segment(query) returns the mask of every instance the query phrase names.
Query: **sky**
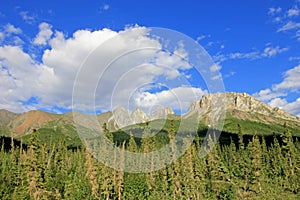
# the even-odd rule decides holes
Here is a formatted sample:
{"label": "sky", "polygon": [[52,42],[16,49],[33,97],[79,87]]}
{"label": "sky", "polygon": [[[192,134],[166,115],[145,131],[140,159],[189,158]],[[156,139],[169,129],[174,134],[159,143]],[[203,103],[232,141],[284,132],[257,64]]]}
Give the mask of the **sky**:
{"label": "sky", "polygon": [[[280,108],[300,117],[300,0],[279,1],[275,0],[264,1],[258,0],[247,1],[229,0],[225,1],[217,0],[206,1],[192,0],[179,1],[137,0],[103,0],[78,1],[11,0],[9,1],[0,1],[0,109],[6,109],[18,113],[36,109],[57,113],[64,113],[76,108],[80,110],[104,112],[120,104],[131,109],[138,107],[149,112],[158,107],[170,107],[179,112],[184,112],[188,109],[190,102],[212,91],[195,71],[198,67],[191,65],[190,59],[193,53],[193,48],[187,49],[187,45],[179,42],[166,52],[162,41],[149,36],[153,27],[162,28],[183,34],[188,38],[193,40],[209,54],[213,62],[206,65],[211,74],[210,80],[217,84],[223,83],[224,91],[237,92],[245,92],[272,106]],[[118,57],[118,52],[127,52],[136,49],[145,49],[122,57],[107,69],[100,63],[97,69],[90,68],[84,72],[82,66],[90,67],[87,63],[95,65],[90,58],[99,46],[102,59]],[[93,99],[96,103],[86,100],[87,96]],[[156,51],[145,51],[149,46]],[[79,79],[83,77],[78,88]]]}

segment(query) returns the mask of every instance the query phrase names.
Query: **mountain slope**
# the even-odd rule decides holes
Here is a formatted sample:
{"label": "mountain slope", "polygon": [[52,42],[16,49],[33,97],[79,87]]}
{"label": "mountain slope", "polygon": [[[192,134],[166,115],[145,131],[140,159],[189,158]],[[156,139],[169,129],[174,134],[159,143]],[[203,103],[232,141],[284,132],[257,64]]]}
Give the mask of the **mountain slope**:
{"label": "mountain slope", "polygon": [[278,131],[283,129],[283,124],[285,124],[293,130],[298,132],[299,135],[300,125],[300,121],[299,117],[290,114],[278,108],[273,108],[249,95],[245,93],[240,93],[228,92],[224,94],[224,93],[211,94],[205,95],[200,99],[191,103],[190,110],[184,117],[190,117],[191,115],[196,113],[202,122],[206,124],[210,124],[210,115],[212,115],[219,109],[218,106],[214,106],[215,102],[216,102],[221,98],[223,98],[222,105],[220,106],[224,106],[226,116],[225,119],[224,129],[227,131],[235,132],[237,124],[244,124],[244,127],[249,134],[253,134],[258,133],[261,131],[268,131],[264,133],[269,133],[273,131]]}
{"label": "mountain slope", "polygon": [[[200,99],[191,103],[189,112],[181,116],[175,115],[171,109],[167,108],[162,108],[153,112],[148,117],[142,110],[136,109],[132,113],[121,107],[116,108],[114,111],[103,113],[96,116],[100,126],[95,126],[95,122],[91,115],[81,114],[75,111],[61,115],[48,113],[41,111],[31,111],[21,114],[17,114],[4,110],[0,110],[0,135],[12,136],[17,137],[22,137],[31,133],[31,129],[36,128],[40,130],[46,135],[60,135],[71,141],[75,139],[78,141],[79,137],[76,131],[76,127],[74,122],[73,115],[87,116],[87,120],[82,125],[86,130],[95,128],[99,129],[106,122],[109,130],[115,131],[122,127],[126,129],[136,128],[140,126],[130,126],[136,123],[144,123],[150,120],[152,128],[157,130],[164,129],[168,126],[166,118],[174,120],[176,124],[180,124],[184,120],[189,118],[199,120],[202,127],[204,125],[209,126],[211,122],[209,118],[210,114],[214,114],[220,110],[219,106],[214,106],[214,101],[221,98],[225,106],[226,116],[224,123],[224,131],[235,133],[238,131],[238,123],[245,134],[263,134],[282,133],[284,129],[283,123],[291,130],[294,135],[300,136],[300,121],[299,117],[290,114],[278,108],[273,108],[269,106],[249,95],[244,93],[237,93],[229,92],[227,93],[221,93],[205,95]],[[188,131],[189,127],[188,122],[184,130]],[[142,130],[144,125],[139,129]]]}

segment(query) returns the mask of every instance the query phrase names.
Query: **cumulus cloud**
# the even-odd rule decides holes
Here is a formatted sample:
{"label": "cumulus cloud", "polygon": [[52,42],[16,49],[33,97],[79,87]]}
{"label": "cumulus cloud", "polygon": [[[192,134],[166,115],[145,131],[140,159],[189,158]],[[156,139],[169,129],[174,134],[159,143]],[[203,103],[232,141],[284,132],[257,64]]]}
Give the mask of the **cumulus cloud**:
{"label": "cumulus cloud", "polygon": [[288,94],[284,93],[281,93],[275,92],[268,88],[267,89],[261,90],[258,92],[253,94],[253,96],[262,101],[268,101],[275,98],[282,96],[286,96]]}
{"label": "cumulus cloud", "polygon": [[289,70],[284,73],[284,79],[281,83],[273,85],[273,90],[277,91],[280,90],[287,90],[295,91],[300,89],[300,65],[297,66]]}
{"label": "cumulus cloud", "polygon": [[18,112],[27,110],[26,106],[21,104],[27,100],[36,93],[42,92],[48,81],[51,80],[51,74],[48,72],[52,70],[45,66],[37,64],[33,59],[20,48],[22,47],[14,46],[2,46],[0,49],[0,60],[1,72],[0,70],[1,84],[0,89],[2,97],[0,104],[2,108],[8,109],[12,111]]}
{"label": "cumulus cloud", "polygon": [[186,112],[189,108],[191,101],[202,97],[203,95],[208,93],[207,90],[203,90],[199,88],[189,87],[178,87],[169,90],[165,90],[157,93],[144,92],[136,94],[134,101],[135,105],[139,107],[145,108],[146,110],[153,107],[157,106],[166,107],[171,107],[174,109],[180,110],[184,112]]}
{"label": "cumulus cloud", "polygon": [[9,23],[4,27],[5,32],[9,34],[18,34],[22,33],[22,30],[21,29],[16,27],[13,25]]}
{"label": "cumulus cloud", "polygon": [[[148,37],[149,29],[137,26],[127,28],[118,32],[109,29],[95,30],[76,30],[71,37],[65,36],[62,32],[52,29],[52,25],[43,22],[39,26],[39,32],[33,40],[34,44],[42,45],[48,44],[47,49],[43,51],[42,59],[38,61],[19,46],[0,46],[0,78],[2,82],[0,89],[1,94],[0,107],[17,112],[43,108],[57,113],[57,108],[72,109],[72,95],[74,87],[78,86],[76,95],[79,104],[74,104],[77,109],[90,111],[94,109],[101,110],[105,110],[120,104],[125,104],[132,101],[134,106],[141,106],[146,109],[150,106],[149,101],[154,99],[157,104],[175,108],[179,108],[179,104],[173,101],[175,97],[180,97],[182,106],[185,110],[191,101],[205,93],[207,91],[189,86],[185,71],[191,69],[191,65],[187,61],[190,55],[185,51],[184,44],[179,44],[170,52],[162,51],[162,45],[158,39]],[[166,83],[169,89],[159,92],[159,90],[150,91],[148,86],[154,83]],[[32,98],[36,99],[34,103],[30,102]],[[89,99],[96,100],[90,103]]]}
{"label": "cumulus cloud", "polygon": [[289,103],[286,99],[282,98],[275,98],[268,104],[273,107],[277,107],[286,111],[290,113],[292,113],[297,116],[300,116],[300,98],[294,101]]}
{"label": "cumulus cloud", "polygon": [[288,112],[299,116],[300,114],[300,98],[293,102],[288,102],[285,98],[289,93],[294,92],[298,92],[300,88],[300,65],[286,71],[283,76],[283,80],[279,83],[272,85],[272,88],[268,88],[260,91],[252,95],[254,96],[260,100],[263,101],[267,102],[270,106],[274,107],[278,107]]}
{"label": "cumulus cloud", "polygon": [[33,41],[34,44],[39,45],[46,45],[49,40],[51,37],[53,33],[54,32],[50,29],[52,28],[50,24],[44,22],[39,25],[39,32],[36,36]]}

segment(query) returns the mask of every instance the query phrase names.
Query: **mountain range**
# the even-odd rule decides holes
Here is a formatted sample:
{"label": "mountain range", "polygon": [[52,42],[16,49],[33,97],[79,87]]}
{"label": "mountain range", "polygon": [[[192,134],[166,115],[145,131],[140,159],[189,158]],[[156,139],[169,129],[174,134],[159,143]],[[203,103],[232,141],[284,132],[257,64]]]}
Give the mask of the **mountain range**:
{"label": "mountain range", "polygon": [[[224,109],[225,119],[223,129],[232,133],[237,132],[237,124],[242,125],[246,134],[270,134],[282,131],[284,123],[292,131],[294,135],[300,135],[300,121],[299,117],[288,113],[278,108],[273,108],[249,95],[245,93],[240,93],[229,92],[225,93],[208,94],[190,104],[189,111],[182,115],[175,114],[171,108],[159,108],[148,115],[139,109],[130,112],[121,106],[119,106],[112,111],[103,113],[97,115],[97,119],[101,125],[106,123],[109,130],[113,131],[136,124],[152,121],[171,119],[179,121],[184,118],[199,118],[202,124],[210,126],[209,116],[221,109],[213,103],[219,99],[224,100],[221,102]],[[19,114],[10,112],[6,110],[0,110],[0,135],[18,137],[25,137],[31,133],[32,129],[39,129],[52,134],[60,134],[70,141],[77,137],[75,124],[73,120],[74,113],[80,114],[75,111],[63,114],[56,114],[48,113],[38,110],[31,111]],[[90,116],[86,114],[79,115]]]}

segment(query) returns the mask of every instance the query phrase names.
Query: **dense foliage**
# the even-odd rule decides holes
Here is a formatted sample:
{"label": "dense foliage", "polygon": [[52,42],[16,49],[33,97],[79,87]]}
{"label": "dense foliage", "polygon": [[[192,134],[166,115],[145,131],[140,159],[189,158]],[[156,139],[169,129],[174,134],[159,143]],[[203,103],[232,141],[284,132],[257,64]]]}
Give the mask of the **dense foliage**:
{"label": "dense foliage", "polygon": [[[39,142],[39,130],[30,135],[30,141],[25,149],[20,143],[17,147],[11,139],[11,148],[5,148],[3,143],[0,153],[0,199],[104,199],[300,199],[300,146],[298,141],[293,140],[291,132],[285,129],[279,137],[272,137],[272,141],[266,141],[264,137],[254,136],[245,144],[241,126],[239,126],[239,136],[237,140],[232,140],[226,145],[216,145],[208,155],[203,158],[198,157],[201,146],[201,140],[197,136],[194,142],[186,152],[172,164],[160,170],[147,173],[127,173],[107,167],[99,162],[85,149],[68,149],[64,141],[43,143]],[[151,151],[156,144],[162,145],[158,138],[146,138],[138,142],[131,134],[125,144],[120,142],[119,148],[123,151],[133,151],[138,152]],[[172,123],[164,139],[167,141],[171,141],[175,133]],[[115,137],[104,127],[106,136],[112,141]],[[149,135],[150,127],[145,127],[145,132]],[[207,146],[211,145],[209,140]]]}

